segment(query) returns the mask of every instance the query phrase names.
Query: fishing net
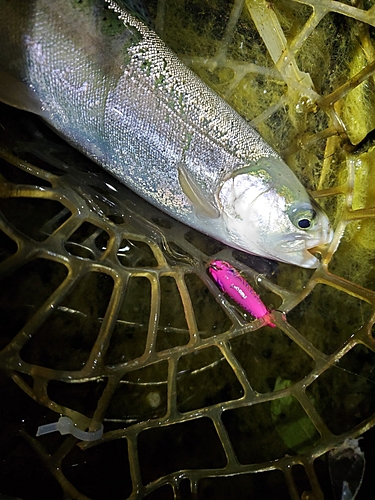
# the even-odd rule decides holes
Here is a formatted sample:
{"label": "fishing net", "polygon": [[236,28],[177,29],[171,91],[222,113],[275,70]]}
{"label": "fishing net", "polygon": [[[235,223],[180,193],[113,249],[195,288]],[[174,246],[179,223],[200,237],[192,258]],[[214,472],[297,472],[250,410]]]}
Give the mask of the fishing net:
{"label": "fishing net", "polygon": [[[342,486],[346,480],[353,492],[362,480],[362,471],[334,472],[343,445],[365,433],[365,438],[353,444],[351,458],[360,456],[364,449],[368,465],[358,498],[371,498],[374,486],[372,473],[375,413],[375,343],[373,333],[375,298],[375,243],[374,54],[375,8],[372,1],[289,0],[183,1],[148,5],[158,31],[181,58],[260,130],[322,204],[335,227],[335,235],[317,270],[302,269],[244,254],[193,231],[154,209],[57,137],[36,117],[2,106],[0,118],[0,368],[0,493],[26,499],[248,499],[334,499],[329,473],[340,498]],[[207,274],[206,264],[219,257],[239,269],[274,314],[277,328],[265,327],[221,294]],[[91,433],[105,427],[100,440],[84,441],[57,432],[36,438],[37,427],[58,421],[60,414],[70,418],[77,428]]]}

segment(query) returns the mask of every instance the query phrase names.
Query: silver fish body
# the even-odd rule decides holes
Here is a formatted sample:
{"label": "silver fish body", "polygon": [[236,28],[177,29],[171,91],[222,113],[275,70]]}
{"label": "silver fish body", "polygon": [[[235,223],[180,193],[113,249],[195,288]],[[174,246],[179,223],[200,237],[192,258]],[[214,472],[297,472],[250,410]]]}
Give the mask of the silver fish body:
{"label": "silver fish body", "polygon": [[65,138],[144,198],[182,222],[231,246],[252,253],[305,267],[317,267],[318,261],[307,249],[329,242],[333,235],[327,217],[314,202],[289,168],[259,134],[179,60],[154,32],[112,0],[0,0],[0,99],[9,104],[32,111],[40,115]]}

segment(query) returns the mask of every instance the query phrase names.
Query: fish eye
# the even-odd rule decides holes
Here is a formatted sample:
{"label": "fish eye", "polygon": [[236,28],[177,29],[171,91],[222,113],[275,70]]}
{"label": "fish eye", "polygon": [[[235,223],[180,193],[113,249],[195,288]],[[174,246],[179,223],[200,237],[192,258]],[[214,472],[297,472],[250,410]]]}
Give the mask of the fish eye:
{"label": "fish eye", "polygon": [[290,219],[293,224],[300,229],[304,230],[311,229],[314,225],[315,220],[316,216],[316,211],[312,208],[302,207],[298,209],[293,209],[290,215]]}
{"label": "fish eye", "polygon": [[311,221],[309,219],[305,218],[301,219],[300,219],[297,224],[298,224],[298,227],[302,229],[306,229],[310,227],[311,225]]}

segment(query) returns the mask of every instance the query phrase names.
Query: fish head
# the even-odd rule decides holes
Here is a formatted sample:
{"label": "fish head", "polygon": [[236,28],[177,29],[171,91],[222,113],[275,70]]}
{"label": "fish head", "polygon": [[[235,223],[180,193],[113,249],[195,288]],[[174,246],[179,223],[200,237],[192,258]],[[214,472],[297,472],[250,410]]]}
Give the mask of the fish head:
{"label": "fish head", "polygon": [[328,243],[332,240],[333,234],[328,217],[308,193],[286,164],[280,158],[268,157],[259,160],[251,165],[236,171],[224,181],[218,193],[218,201],[225,226],[234,246],[245,251],[273,259],[307,268],[316,268],[319,264],[319,260],[308,251],[313,248],[321,246]]}

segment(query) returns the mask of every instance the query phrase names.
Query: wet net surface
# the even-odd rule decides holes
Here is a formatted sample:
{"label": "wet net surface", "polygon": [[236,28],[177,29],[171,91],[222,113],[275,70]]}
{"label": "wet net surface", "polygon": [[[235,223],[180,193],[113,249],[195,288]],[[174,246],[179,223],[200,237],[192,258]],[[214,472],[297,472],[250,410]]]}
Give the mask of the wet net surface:
{"label": "wet net surface", "polygon": [[[36,117],[2,106],[0,124],[0,365],[2,369],[0,399],[0,492],[26,499],[180,498],[217,499],[312,499],[333,498],[328,472],[327,452],[347,439],[368,433],[360,443],[372,468],[375,414],[375,344],[373,331],[375,299],[375,198],[373,96],[375,6],[370,2],[298,1],[248,2],[180,2],[150,5],[156,28],[178,54],[250,121],[283,156],[325,208],[335,226],[335,237],[316,272],[277,263],[235,251],[182,225],[148,205],[53,134]],[[206,273],[207,262],[220,258],[237,267],[275,313],[276,329],[263,326],[221,295]],[[70,417],[80,429],[94,431],[104,424],[104,436],[90,444],[56,433],[35,438],[39,425],[57,421],[60,414]],[[368,469],[358,498],[368,498],[375,485]]]}

